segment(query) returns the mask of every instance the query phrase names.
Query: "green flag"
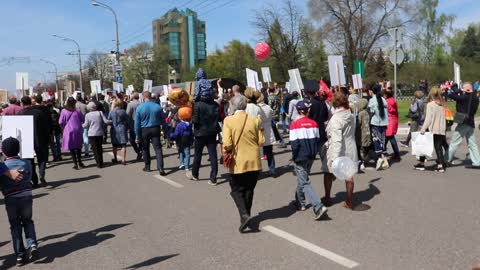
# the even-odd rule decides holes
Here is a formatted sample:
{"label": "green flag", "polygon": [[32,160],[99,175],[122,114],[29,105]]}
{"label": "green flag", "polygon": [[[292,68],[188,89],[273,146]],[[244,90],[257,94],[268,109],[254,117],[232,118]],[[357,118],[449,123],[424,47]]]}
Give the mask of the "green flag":
{"label": "green flag", "polygon": [[365,62],[363,61],[358,60],[354,60],[353,65],[354,63],[354,74],[360,74],[362,78],[365,78]]}

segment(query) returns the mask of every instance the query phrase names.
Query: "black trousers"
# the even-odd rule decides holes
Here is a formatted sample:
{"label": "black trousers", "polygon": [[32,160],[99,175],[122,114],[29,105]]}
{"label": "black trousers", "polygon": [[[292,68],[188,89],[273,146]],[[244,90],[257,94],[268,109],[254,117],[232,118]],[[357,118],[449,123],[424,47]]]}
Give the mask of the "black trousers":
{"label": "black trousers", "polygon": [[[132,146],[134,150],[137,155],[141,155],[142,153],[142,149],[141,144],[137,144],[136,141],[136,137],[134,129],[132,127],[132,129],[129,130],[129,141]],[[135,126],[134,122],[131,123],[133,123],[132,125],[133,127]]]}
{"label": "black trousers", "polygon": [[103,165],[103,145],[102,147],[103,141],[103,136],[89,136],[89,142],[94,155],[95,160],[97,164],[97,167],[102,167]]}
{"label": "black trousers", "polygon": [[208,151],[211,167],[210,176],[210,180],[215,184],[217,180],[218,168],[217,145],[216,134],[211,136],[203,136],[195,137],[194,152],[194,158],[192,168],[192,175],[198,178],[199,174],[199,170],[201,165],[202,156],[204,147],[206,146]]}
{"label": "black trousers", "polygon": [[230,194],[236,205],[239,212],[240,217],[245,216],[250,216],[253,200],[254,192],[258,179],[259,174],[258,170],[253,172],[248,172],[241,174],[230,174],[231,178],[229,183],[231,188]]}
{"label": "black trousers", "polygon": [[142,148],[145,166],[145,168],[150,169],[151,158],[150,153],[150,143],[152,144],[156,155],[157,165],[157,169],[162,172],[164,169],[163,155],[161,142],[160,140],[161,132],[160,127],[150,127],[148,128],[142,128],[141,131]]}
{"label": "black trousers", "polygon": [[[434,134],[434,148],[437,156],[437,160],[436,161],[438,165],[442,165],[445,166],[446,164],[446,156],[448,155],[449,147],[448,143],[445,135],[440,135]],[[423,162],[425,161],[425,157],[420,157],[420,161]]]}
{"label": "black trousers", "polygon": [[27,159],[30,161],[32,168],[32,184],[37,185],[39,181],[39,175],[41,179],[45,177],[46,164],[48,160],[49,153],[48,144],[44,144],[40,147],[36,147],[34,148],[38,165],[38,169],[39,171],[37,175],[36,168],[37,163],[36,165],[35,159]]}

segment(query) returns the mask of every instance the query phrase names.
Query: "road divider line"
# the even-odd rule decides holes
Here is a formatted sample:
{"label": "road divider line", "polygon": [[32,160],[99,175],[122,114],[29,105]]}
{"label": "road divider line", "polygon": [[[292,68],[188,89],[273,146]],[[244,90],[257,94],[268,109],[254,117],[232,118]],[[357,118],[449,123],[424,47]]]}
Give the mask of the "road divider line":
{"label": "road divider line", "polygon": [[271,233],[288,241],[306,249],[321,256],[326,258],[334,262],[350,269],[358,266],[359,264],[356,262],[348,259],[328,250],[322,248],[316,245],[295,236],[289,233],[269,225],[262,228],[262,229]]}
{"label": "road divider line", "polygon": [[183,185],[176,182],[160,175],[154,175],[154,177],[174,187],[178,188],[182,188],[184,187]]}

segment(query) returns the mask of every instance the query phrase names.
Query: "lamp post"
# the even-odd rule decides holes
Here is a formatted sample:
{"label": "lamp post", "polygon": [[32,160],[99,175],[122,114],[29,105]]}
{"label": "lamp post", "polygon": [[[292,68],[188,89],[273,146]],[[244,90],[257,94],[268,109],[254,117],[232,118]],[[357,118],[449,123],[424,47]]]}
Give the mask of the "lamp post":
{"label": "lamp post", "polygon": [[115,54],[116,56],[115,61],[115,65],[116,81],[119,83],[123,83],[122,72],[121,68],[117,70],[117,68],[120,64],[120,58],[119,43],[119,39],[118,22],[117,15],[113,8],[112,8],[106,4],[103,3],[95,0],[92,0],[91,3],[93,6],[105,8],[113,13],[115,21],[115,25],[116,45],[116,50]]}
{"label": "lamp post", "polygon": [[80,47],[77,41],[74,40],[70,38],[57,35],[51,35],[54,37],[59,38],[65,41],[73,42],[77,46],[78,56],[79,65],[80,79],[80,90],[83,94],[83,82],[82,69],[81,56],[81,52]]}
{"label": "lamp post", "polygon": [[44,59],[40,59],[40,61],[45,62],[45,63],[53,65],[55,69],[55,77],[56,91],[58,94],[58,72],[56,64],[50,61]]}

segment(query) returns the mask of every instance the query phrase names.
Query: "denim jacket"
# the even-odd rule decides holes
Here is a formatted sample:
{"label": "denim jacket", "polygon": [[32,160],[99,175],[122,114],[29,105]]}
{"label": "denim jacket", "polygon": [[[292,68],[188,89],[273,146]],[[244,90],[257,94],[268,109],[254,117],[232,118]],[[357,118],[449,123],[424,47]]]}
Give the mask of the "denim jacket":
{"label": "denim jacket", "polygon": [[389,123],[388,116],[388,112],[387,103],[386,101],[383,97],[382,100],[384,107],[384,116],[383,120],[380,116],[380,112],[378,108],[378,104],[377,99],[374,95],[369,101],[368,105],[368,109],[371,114],[371,119],[370,124],[376,126],[388,126],[388,121]]}

